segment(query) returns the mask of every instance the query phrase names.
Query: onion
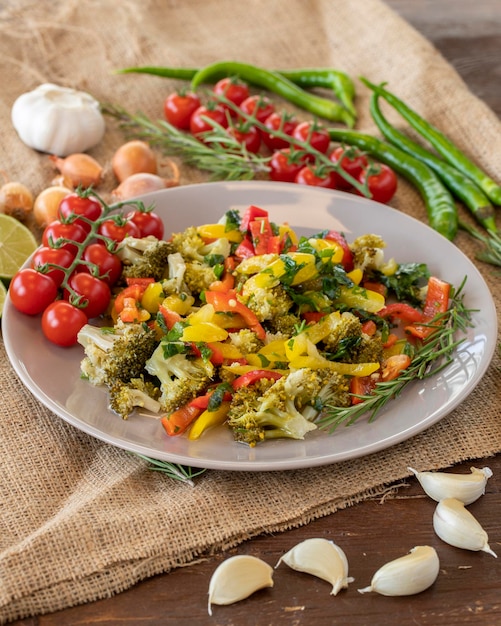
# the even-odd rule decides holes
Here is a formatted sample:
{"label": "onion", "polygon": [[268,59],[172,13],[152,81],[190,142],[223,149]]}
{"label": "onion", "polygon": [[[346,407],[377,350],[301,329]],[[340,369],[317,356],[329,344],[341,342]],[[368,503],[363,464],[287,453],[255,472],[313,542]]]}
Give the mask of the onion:
{"label": "onion", "polygon": [[157,174],[157,163],[156,156],[147,143],[140,140],[133,140],[124,144],[117,149],[112,158],[111,164],[114,173],[119,182],[123,182],[128,177],[137,173],[146,173]]}
{"label": "onion", "polygon": [[101,182],[103,169],[99,163],[92,157],[84,153],[74,153],[64,158],[53,155],[49,157],[55,166],[65,179],[69,180],[74,187],[81,186],[85,188],[92,186],[96,186]]}
{"label": "onion", "polygon": [[51,186],[42,191],[35,199],[33,207],[33,212],[36,223],[43,228],[59,217],[58,213],[61,200],[72,193],[72,190],[63,186]]}
{"label": "onion", "polygon": [[128,200],[135,197],[163,189],[179,185],[179,179],[177,167],[175,168],[176,175],[170,179],[163,178],[155,174],[147,173],[139,173],[133,174],[124,180],[117,188],[112,191],[112,195],[115,200],[120,201]]}
{"label": "onion", "polygon": [[30,214],[33,208],[34,198],[30,190],[24,185],[18,182],[6,182],[0,189],[0,213],[4,213],[22,221]]}

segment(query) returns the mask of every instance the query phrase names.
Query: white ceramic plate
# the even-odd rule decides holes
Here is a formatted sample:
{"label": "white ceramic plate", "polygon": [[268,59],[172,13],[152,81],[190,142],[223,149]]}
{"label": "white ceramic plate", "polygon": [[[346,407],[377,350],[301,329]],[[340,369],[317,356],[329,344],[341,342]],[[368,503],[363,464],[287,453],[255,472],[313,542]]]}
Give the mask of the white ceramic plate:
{"label": "white ceramic plate", "polygon": [[196,467],[229,470],[262,471],[312,467],[359,457],[390,447],[428,428],[449,413],[463,401],[479,382],[490,362],[496,345],[497,315],[488,287],[474,265],[450,242],[422,223],[391,208],[351,194],[291,184],[237,181],[185,186],[151,194],[144,199],[163,217],[167,232],[177,232],[188,226],[217,221],[229,208],[243,210],[251,203],[267,209],[273,222],[289,222],[301,234],[312,234],[325,229],[336,229],[346,233],[348,240],[367,233],[380,234],[387,243],[386,259],[393,257],[400,262],[426,262],[433,273],[457,286],[467,277],[465,305],[476,310],[473,316],[474,325],[457,351],[453,362],[437,376],[412,384],[370,424],[364,418],[348,428],[340,427],[333,435],[322,431],[310,432],[302,442],[286,439],[266,442],[253,448],[234,442],[228,428],[219,428],[207,433],[198,441],[190,441],[185,437],[168,437],[158,420],[134,416],[124,421],[107,409],[107,392],[80,379],[79,367],[83,352],[79,346],[69,349],[58,348],[45,340],[40,330],[40,320],[19,314],[7,299],[2,321],[3,337],[8,355],[16,372],[33,395],[60,417],[78,429],[118,447],[154,458]]}

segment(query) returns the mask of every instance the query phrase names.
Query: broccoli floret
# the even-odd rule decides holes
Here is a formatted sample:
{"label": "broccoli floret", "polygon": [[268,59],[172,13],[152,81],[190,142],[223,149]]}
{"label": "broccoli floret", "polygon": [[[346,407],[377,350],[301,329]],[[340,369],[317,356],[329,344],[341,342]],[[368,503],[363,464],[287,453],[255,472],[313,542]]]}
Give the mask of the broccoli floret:
{"label": "broccoli floret", "polygon": [[380,335],[369,336],[362,334],[361,340],[353,351],[351,358],[349,362],[356,363],[374,363],[383,361],[383,346]]}
{"label": "broccoli floret", "polygon": [[169,356],[168,344],[161,342],[146,363],[145,368],[148,373],[159,380],[161,395],[159,399],[163,410],[169,412],[178,408],[201,393],[211,384],[214,373],[214,367],[211,363],[200,358],[190,358],[189,354],[179,353]]}
{"label": "broccoli floret", "polygon": [[132,412],[138,407],[142,408],[153,413],[158,413],[161,409],[161,405],[158,399],[160,392],[158,388],[150,381],[146,381],[143,377],[130,380],[127,384],[119,380],[115,381],[109,389],[110,408],[124,419],[127,419]]}
{"label": "broccoli floret", "polygon": [[209,288],[210,284],[214,282],[217,278],[213,267],[197,261],[188,261],[186,264],[186,270],[184,275],[184,279],[187,287],[191,293],[198,294]]}
{"label": "broccoli floret", "polygon": [[228,423],[233,432],[235,440],[254,446],[258,443],[267,439],[282,438],[304,439],[305,434],[316,429],[316,425],[304,417],[300,411],[305,405],[307,395],[311,400],[310,392],[318,394],[321,385],[313,383],[309,388],[303,381],[304,374],[301,369],[272,383],[267,385],[260,381],[261,386],[257,388],[253,385],[242,389],[238,389],[233,396],[228,417]]}
{"label": "broccoli floret", "polygon": [[176,252],[168,255],[167,277],[162,282],[162,289],[166,295],[173,294],[178,294],[188,290],[184,282],[184,277],[186,269],[186,264],[181,254]]}
{"label": "broccoli floret", "polygon": [[140,377],[147,361],[153,353],[158,343],[154,331],[147,326],[139,323],[125,324],[119,321],[114,328],[100,328],[87,324],[78,332],[77,341],[84,347],[85,356],[81,363],[81,373],[94,385],[105,385],[110,386],[117,381],[127,382],[132,379]]}
{"label": "broccoli floret", "polygon": [[127,237],[124,241],[117,254],[124,264],[122,275],[126,278],[153,278],[158,282],[165,276],[168,265],[168,259],[170,252],[170,245],[165,241],[159,240],[153,236],[149,236],[144,238],[139,238]]}
{"label": "broccoli floret", "polygon": [[354,267],[364,271],[377,270],[383,267],[384,263],[384,249],[386,245],[385,241],[378,235],[370,234],[366,234],[355,239],[350,246],[353,256]]}
{"label": "broccoli floret", "polygon": [[281,284],[268,288],[256,288],[253,284],[250,288],[248,283],[244,283],[241,294],[242,300],[256,315],[260,322],[275,319],[288,313],[294,303],[292,299]]}
{"label": "broccoli floret", "polygon": [[240,350],[244,354],[256,353],[261,349],[264,344],[257,336],[255,332],[247,328],[243,328],[236,332],[229,332],[229,341]]}
{"label": "broccoli floret", "polygon": [[180,253],[184,259],[189,260],[203,262],[205,254],[202,250],[206,244],[203,239],[199,235],[195,226],[190,226],[182,232],[174,234],[169,242],[169,245],[171,253]]}
{"label": "broccoli floret", "polygon": [[275,333],[289,337],[296,334],[297,330],[301,325],[302,321],[299,316],[289,312],[272,318],[268,323],[271,330]]}
{"label": "broccoli floret", "polygon": [[362,334],[362,325],[360,319],[350,312],[343,312],[336,324],[332,319],[331,330],[330,334],[323,339],[324,350],[332,354],[342,353],[335,360],[344,360],[345,353],[349,352],[355,348],[361,340]]}

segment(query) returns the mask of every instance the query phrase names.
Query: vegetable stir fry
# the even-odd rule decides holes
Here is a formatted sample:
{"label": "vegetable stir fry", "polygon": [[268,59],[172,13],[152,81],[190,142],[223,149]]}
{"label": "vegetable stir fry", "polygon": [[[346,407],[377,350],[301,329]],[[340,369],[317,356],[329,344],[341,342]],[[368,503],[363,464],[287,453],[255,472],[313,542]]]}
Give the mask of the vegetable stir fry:
{"label": "vegetable stir fry", "polygon": [[112,326],[98,327],[86,323],[77,337],[86,352],[80,370],[91,384],[107,386],[111,409],[126,420],[135,410],[158,415],[168,436],[185,434],[194,441],[210,429],[224,424],[231,429],[235,440],[253,446],[268,439],[285,438],[301,439],[320,426],[319,418],[334,407],[349,409],[367,401],[379,386],[395,380],[410,367],[417,352],[443,325],[452,295],[450,284],[431,275],[423,263],[401,264],[385,257],[385,242],[377,234],[366,234],[348,242],[342,232],[323,231],[311,236],[300,236],[287,224],[274,224],[266,210],[252,205],[242,214],[230,209],[218,223],[192,226],[164,241],[153,236],[125,238],[118,252],[123,264],[122,287],[114,294],[111,310]]}

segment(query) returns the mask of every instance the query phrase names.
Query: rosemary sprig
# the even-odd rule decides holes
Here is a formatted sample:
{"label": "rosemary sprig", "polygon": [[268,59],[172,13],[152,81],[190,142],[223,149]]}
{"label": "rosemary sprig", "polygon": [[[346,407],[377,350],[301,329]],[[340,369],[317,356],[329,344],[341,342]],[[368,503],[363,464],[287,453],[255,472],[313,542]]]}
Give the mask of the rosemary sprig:
{"label": "rosemary sprig", "polygon": [[475,228],[460,220],[459,224],[460,228],[466,231],[472,236],[483,243],[485,248],[476,255],[478,259],[486,263],[496,266],[501,267],[501,237],[497,233],[490,231],[485,235],[481,233]]}
{"label": "rosemary sprig", "polygon": [[450,308],[444,313],[435,318],[429,324],[437,329],[427,340],[417,347],[409,367],[405,370],[395,379],[391,381],[377,383],[371,395],[359,396],[364,402],[347,407],[340,407],[327,405],[324,412],[317,421],[318,426],[332,432],[340,425],[350,426],[364,415],[368,414],[368,422],[372,422],[389,401],[399,396],[405,387],[410,383],[417,380],[422,380],[437,374],[453,361],[453,351],[463,342],[464,338],[455,339],[458,333],[464,333],[468,327],[472,327],[471,316],[472,310],[466,308],[463,303],[465,278],[456,292],[451,298],[452,302]]}
{"label": "rosemary sprig", "polygon": [[192,479],[204,473],[207,469],[203,468],[194,468],[187,466],[162,461],[145,456],[137,453],[137,456],[150,463],[149,469],[153,471],[158,471],[163,473],[175,480],[186,483],[190,486],[194,486],[194,483]]}

